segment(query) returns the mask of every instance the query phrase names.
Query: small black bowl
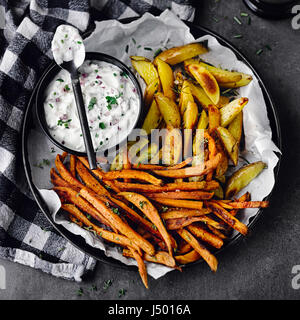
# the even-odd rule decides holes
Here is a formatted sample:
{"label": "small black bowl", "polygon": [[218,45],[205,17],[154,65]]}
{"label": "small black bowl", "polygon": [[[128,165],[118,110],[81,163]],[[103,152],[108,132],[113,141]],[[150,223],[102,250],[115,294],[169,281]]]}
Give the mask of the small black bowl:
{"label": "small black bowl", "polygon": [[[69,148],[65,146],[52,137],[48,129],[47,123],[45,117],[44,107],[45,93],[47,89],[50,84],[61,70],[62,70],[57,64],[53,63],[53,66],[46,72],[41,81],[37,89],[35,104],[35,109],[38,121],[43,131],[52,143],[62,150],[74,155],[79,156],[87,156],[86,152],[80,152]],[[134,85],[137,91],[139,98],[140,103],[139,106],[139,113],[135,124],[132,128],[137,128],[141,127],[142,121],[144,117],[143,96],[141,88],[139,83],[137,79],[131,70],[123,63],[117,59],[111,56],[102,53],[94,52],[87,52],[86,55],[85,60],[99,61],[103,61],[114,65],[118,67],[123,71],[127,73],[130,79]],[[130,133],[126,136],[124,136],[122,140],[116,143],[120,145],[126,140]],[[111,149],[115,147],[116,146],[111,146]],[[101,150],[102,152],[106,150]]]}

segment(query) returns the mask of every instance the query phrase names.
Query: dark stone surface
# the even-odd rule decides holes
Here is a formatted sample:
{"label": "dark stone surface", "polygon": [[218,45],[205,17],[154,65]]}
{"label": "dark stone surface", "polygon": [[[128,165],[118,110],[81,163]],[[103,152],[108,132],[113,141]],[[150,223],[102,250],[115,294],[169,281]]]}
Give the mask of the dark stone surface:
{"label": "dark stone surface", "polygon": [[[92,277],[80,284],[55,278],[36,270],[17,264],[1,260],[0,264],[7,269],[7,290],[0,290],[0,299],[118,299],[119,288],[127,289],[126,295],[121,299],[300,299],[300,291],[294,290],[291,285],[292,275],[292,266],[300,264],[299,236],[300,232],[299,216],[300,196],[299,152],[300,142],[298,128],[300,113],[299,103],[300,99],[300,71],[299,54],[300,50],[299,31],[292,30],[291,20],[274,21],[264,20],[251,14],[251,25],[246,24],[248,18],[240,17],[240,12],[249,12],[240,0],[223,1],[205,0],[194,21],[213,30],[230,40],[250,59],[265,81],[273,96],[278,108],[283,134],[283,160],[279,180],[274,192],[270,208],[265,210],[250,236],[219,255],[219,271],[213,275],[204,263],[188,268],[182,273],[175,271],[158,280],[149,279],[150,290],[144,289],[137,272],[123,270],[99,263]],[[102,289],[104,281],[112,279],[112,285],[106,292]],[[237,15],[244,24],[239,25],[232,19]],[[83,288],[83,297],[78,297],[76,293],[79,287]],[[93,293],[90,289],[92,285],[97,285],[98,291]],[[232,38],[237,34],[242,34],[244,38],[238,39]],[[255,52],[261,48],[265,49],[259,56]],[[270,52],[265,45],[272,47]]]}

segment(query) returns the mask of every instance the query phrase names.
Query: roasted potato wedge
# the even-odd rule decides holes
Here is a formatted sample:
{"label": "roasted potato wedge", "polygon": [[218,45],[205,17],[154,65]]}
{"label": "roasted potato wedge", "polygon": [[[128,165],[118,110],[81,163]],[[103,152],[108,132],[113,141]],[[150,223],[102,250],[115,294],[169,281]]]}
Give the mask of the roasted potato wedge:
{"label": "roasted potato wedge", "polygon": [[238,148],[238,143],[228,130],[226,128],[222,127],[218,126],[220,127],[215,128],[215,130],[217,133],[224,146],[225,150],[227,151],[228,155],[234,164],[236,166],[238,162],[239,149]]}
{"label": "roasted potato wedge", "polygon": [[158,59],[155,60],[159,76],[159,78],[161,82],[163,92],[165,96],[175,101],[176,96],[174,90],[174,79],[173,72],[171,68],[167,63],[162,60],[158,58]]}
{"label": "roasted potato wedge", "polygon": [[162,151],[162,158],[163,164],[173,165],[176,164],[181,161],[182,153],[182,138],[181,131],[178,129],[172,129],[168,130],[164,140],[164,143]]}
{"label": "roasted potato wedge", "polygon": [[147,114],[143,124],[142,129],[146,131],[147,135],[149,135],[150,134],[152,129],[154,129],[158,128],[163,118],[155,100],[153,100],[149,110]]}
{"label": "roasted potato wedge", "polygon": [[266,166],[265,162],[259,161],[258,161],[245,166],[241,168],[232,175],[229,179],[226,186],[225,195],[226,199],[232,198],[235,195],[250,183],[253,179],[259,175]]}
{"label": "roasted potato wedge", "polygon": [[188,70],[193,76],[201,86],[204,90],[205,92],[213,103],[213,104],[217,104],[219,101],[220,95],[220,91],[219,86],[216,80],[212,74],[205,68],[197,64],[189,64],[187,68]]}
{"label": "roasted potato wedge", "polygon": [[149,85],[154,81],[159,78],[158,75],[158,73],[154,65],[147,59],[141,59],[143,58],[142,56],[140,60],[137,60],[137,57],[134,57],[134,60],[131,56],[131,61],[132,65],[134,68],[144,80],[145,81],[147,85]]}
{"label": "roasted potato wedge", "polygon": [[248,98],[243,97],[233,100],[232,102],[220,109],[221,119],[221,126],[223,127],[227,127],[233,120],[237,115],[237,114],[241,112],[248,102]]}
{"label": "roasted potato wedge", "polygon": [[218,82],[224,83],[228,83],[239,82],[242,78],[242,77],[241,73],[228,71],[223,69],[217,68],[201,61],[199,61],[199,64],[207,69],[215,78]]}
{"label": "roasted potato wedge", "polygon": [[228,131],[230,132],[237,142],[239,145],[242,136],[243,126],[243,112],[241,111],[233,120],[229,125],[228,127]]}
{"label": "roasted potato wedge", "polygon": [[201,112],[197,126],[197,129],[203,129],[203,130],[207,128],[208,124],[208,117],[205,110],[202,110]]}
{"label": "roasted potato wedge", "polygon": [[154,97],[158,107],[166,123],[167,127],[174,128],[178,128],[180,127],[181,119],[179,111],[177,106],[173,100],[163,95],[162,93],[158,92]]}
{"label": "roasted potato wedge", "polygon": [[237,82],[229,82],[223,83],[225,82],[219,82],[219,86],[222,88],[237,88],[245,86],[249,84],[252,80],[253,79],[251,75],[245,74],[244,73],[240,73],[242,77],[242,79]]}
{"label": "roasted potato wedge", "polygon": [[195,102],[191,101],[188,101],[186,106],[184,110],[183,119],[183,125],[185,130],[184,131],[184,153],[186,158],[188,155],[188,150],[190,150],[190,148],[192,141],[193,134],[193,130],[197,123],[198,112],[198,108]]}
{"label": "roasted potato wedge", "polygon": [[180,93],[179,108],[181,116],[182,115],[184,114],[187,104],[189,101],[194,102],[194,100],[189,83],[187,80],[184,80],[182,86]]}
{"label": "roasted potato wedge", "polygon": [[220,113],[219,109],[215,106],[213,105],[209,105],[208,108],[208,113],[209,129],[210,131],[219,126],[220,126]]}
{"label": "roasted potato wedge", "polygon": [[154,94],[158,92],[161,88],[159,79],[157,78],[148,85],[147,86],[145,90],[144,99],[144,103],[146,108],[148,108],[150,106],[151,106],[153,100]]}
{"label": "roasted potato wedge", "polygon": [[166,50],[162,52],[155,58],[154,63],[155,65],[157,61],[159,59],[160,59],[171,65],[174,65],[183,62],[183,61],[194,57],[198,55],[203,54],[208,52],[208,49],[200,43],[191,43],[193,44],[189,44],[182,46],[176,47]]}

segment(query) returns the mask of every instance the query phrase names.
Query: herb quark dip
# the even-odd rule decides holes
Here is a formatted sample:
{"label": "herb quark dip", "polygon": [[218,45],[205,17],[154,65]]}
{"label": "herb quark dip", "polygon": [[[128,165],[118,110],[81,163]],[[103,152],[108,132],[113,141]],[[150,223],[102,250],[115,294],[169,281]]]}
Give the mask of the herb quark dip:
{"label": "herb quark dip", "polygon": [[[115,145],[131,132],[136,122],[139,115],[139,96],[135,86],[127,74],[118,67],[112,64],[102,61],[85,61],[79,69],[80,77],[79,77],[87,114],[88,122],[95,151],[104,150],[109,148]],[[69,73],[62,70],[51,83],[47,89],[44,104],[45,118],[50,133],[53,138],[65,146],[75,151],[84,152],[85,148],[70,78]]]}

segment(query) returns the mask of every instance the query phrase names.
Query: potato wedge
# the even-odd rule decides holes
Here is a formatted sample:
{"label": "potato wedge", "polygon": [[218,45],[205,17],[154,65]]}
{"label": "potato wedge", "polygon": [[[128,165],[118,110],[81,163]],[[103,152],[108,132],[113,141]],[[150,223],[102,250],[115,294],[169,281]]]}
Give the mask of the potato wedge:
{"label": "potato wedge", "polygon": [[208,108],[208,115],[209,129],[210,131],[219,126],[220,126],[220,113],[219,109],[215,106],[213,105],[209,105]]}
{"label": "potato wedge", "polygon": [[155,58],[154,63],[155,64],[158,59],[160,59],[171,65],[174,65],[183,62],[183,61],[194,57],[201,54],[208,52],[208,50],[205,46],[200,43],[191,43],[193,44],[189,44],[182,46],[171,48],[162,52]]}
{"label": "potato wedge", "polygon": [[222,127],[218,126],[220,127],[215,128],[215,130],[217,133],[224,146],[225,150],[226,150],[228,155],[236,167],[237,163],[238,165],[238,160],[239,152],[238,143],[228,130],[226,128]]}
{"label": "potato wedge", "polygon": [[266,166],[265,162],[259,161],[258,161],[245,166],[241,168],[232,175],[229,179],[226,186],[225,195],[226,199],[232,198],[235,195],[250,183],[253,179],[259,175]]}
{"label": "potato wedge", "polygon": [[242,79],[240,81],[236,82],[229,82],[223,83],[225,82],[219,82],[219,86],[223,88],[237,88],[245,86],[249,84],[252,80],[253,79],[251,75],[246,74],[242,73],[240,73],[242,77]]}
{"label": "potato wedge", "polygon": [[184,157],[186,158],[192,154],[189,154],[190,149],[191,151],[193,135],[193,130],[197,123],[198,113],[198,108],[195,102],[191,101],[188,101],[186,106],[184,109],[183,119],[184,135]]}
{"label": "potato wedge", "polygon": [[[144,80],[145,81],[147,85],[149,85],[154,81],[159,78],[158,75],[158,73],[154,65],[147,59],[134,60],[131,56],[131,61],[132,65],[134,68]],[[135,59],[137,58],[136,56]]]}
{"label": "potato wedge", "polygon": [[144,97],[144,103],[146,108],[148,108],[152,104],[154,96],[154,94],[158,92],[161,88],[159,79],[157,78],[148,85],[147,86],[145,90]]}
{"label": "potato wedge", "polygon": [[239,145],[241,140],[243,128],[243,111],[241,111],[233,120],[229,125],[228,128],[228,130],[235,139]]}
{"label": "potato wedge", "polygon": [[182,138],[181,131],[178,129],[171,129],[169,130],[168,130],[163,143],[162,154],[162,163],[165,164],[170,165],[174,165],[181,161],[182,157]]}
{"label": "potato wedge", "polygon": [[156,94],[155,93],[154,98],[161,113],[166,123],[168,129],[169,127],[173,128],[178,128],[180,127],[181,119],[178,107],[177,106],[173,100],[165,96],[161,93],[160,92]]}
{"label": "potato wedge", "polygon": [[215,78],[218,82],[224,83],[237,82],[241,80],[243,78],[242,77],[241,73],[237,72],[233,72],[221,69],[210,65],[201,61],[199,61],[199,64],[207,69]]}
{"label": "potato wedge", "polygon": [[205,130],[207,128],[209,121],[206,111],[203,109],[201,112],[201,114],[197,125],[197,129],[202,130],[200,129]]}
{"label": "potato wedge", "polygon": [[219,86],[216,80],[210,72],[205,68],[197,64],[191,64],[187,66],[188,70],[194,77],[204,90],[205,92],[213,103],[213,104],[217,104],[219,101],[220,95],[220,91]]}
{"label": "potato wedge", "polygon": [[194,99],[191,90],[190,83],[188,80],[184,80],[180,92],[179,108],[181,116],[184,114],[187,104],[189,101],[194,102]]}
{"label": "potato wedge", "polygon": [[248,98],[247,98],[244,97],[233,100],[232,102],[220,109],[221,119],[221,126],[223,127],[227,127],[233,120],[242,110],[246,105],[248,102]]}
{"label": "potato wedge", "polygon": [[171,68],[167,63],[162,60],[158,58],[155,60],[159,76],[159,77],[162,87],[163,92],[165,96],[175,101],[176,96],[174,90],[174,79],[173,72]]}

